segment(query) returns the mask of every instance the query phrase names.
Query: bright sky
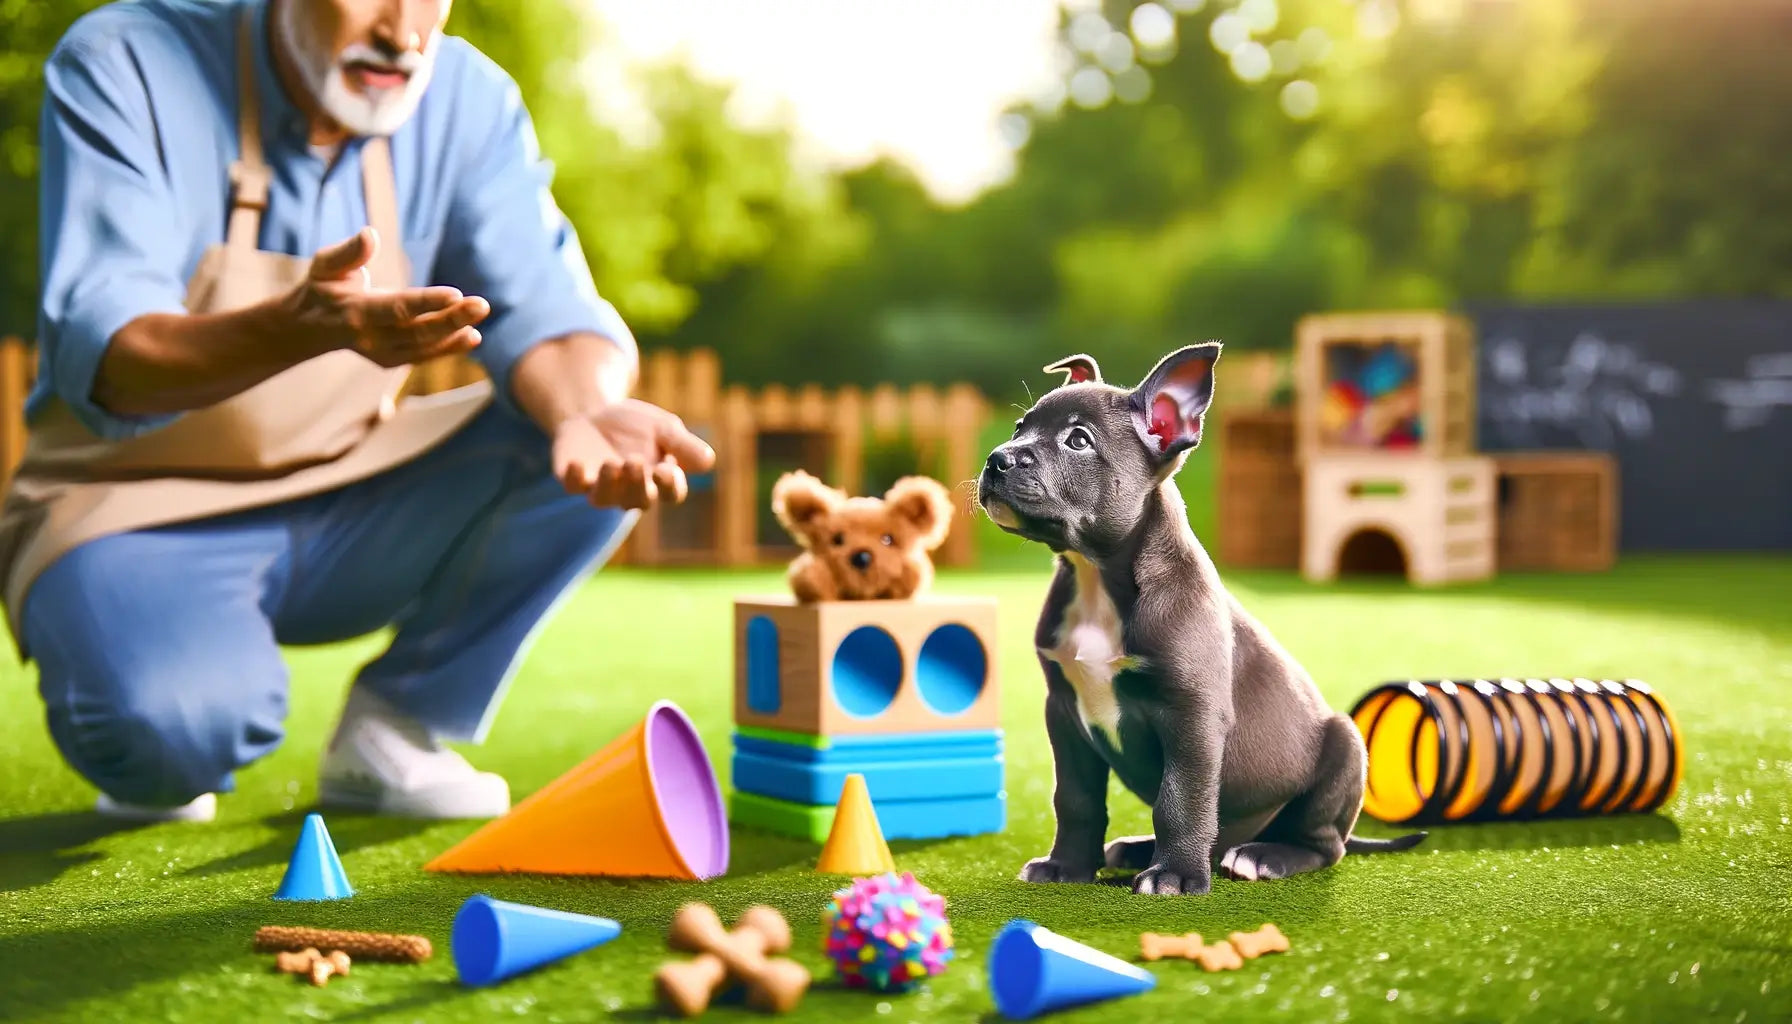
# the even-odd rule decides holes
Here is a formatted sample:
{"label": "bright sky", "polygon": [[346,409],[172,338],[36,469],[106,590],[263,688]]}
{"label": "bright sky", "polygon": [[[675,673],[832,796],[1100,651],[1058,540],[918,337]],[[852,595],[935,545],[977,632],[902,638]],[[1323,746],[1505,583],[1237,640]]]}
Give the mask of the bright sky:
{"label": "bright sky", "polygon": [[[838,164],[858,164],[888,152],[913,167],[941,200],[963,200],[1011,171],[1011,156],[997,121],[1005,105],[1047,92],[1058,79],[1054,42],[1059,0],[589,0],[631,59],[651,61],[681,57],[703,77],[736,84],[741,115],[751,121],[783,107],[813,156]],[[596,57],[590,70],[614,117],[627,120],[626,103],[614,99],[621,77],[613,59]]]}

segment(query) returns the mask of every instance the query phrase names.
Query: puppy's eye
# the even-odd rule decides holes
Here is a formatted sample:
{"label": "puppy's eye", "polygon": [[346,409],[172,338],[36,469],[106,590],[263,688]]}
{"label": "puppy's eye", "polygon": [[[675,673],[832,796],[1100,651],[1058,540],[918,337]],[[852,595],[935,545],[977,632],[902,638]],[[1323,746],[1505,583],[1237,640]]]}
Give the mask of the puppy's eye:
{"label": "puppy's eye", "polygon": [[881,537],[881,543],[885,546],[891,546],[893,543],[893,537],[889,534],[883,534]]}
{"label": "puppy's eye", "polygon": [[1086,429],[1081,427],[1075,427],[1067,434],[1064,440],[1065,446],[1075,450],[1084,450],[1092,447],[1092,437]]}
{"label": "puppy's eye", "polygon": [[843,532],[838,532],[833,536],[832,541],[835,546],[843,546],[845,542],[845,536]]}

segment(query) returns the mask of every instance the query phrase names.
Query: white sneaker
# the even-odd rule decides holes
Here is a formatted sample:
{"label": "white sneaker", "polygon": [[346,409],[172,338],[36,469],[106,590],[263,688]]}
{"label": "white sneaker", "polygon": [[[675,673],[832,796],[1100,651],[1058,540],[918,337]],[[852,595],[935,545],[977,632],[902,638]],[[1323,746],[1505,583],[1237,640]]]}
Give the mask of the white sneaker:
{"label": "white sneaker", "polygon": [[216,813],[216,795],[212,793],[203,794],[184,805],[161,807],[130,804],[115,800],[102,792],[96,802],[96,810],[101,815],[117,819],[141,822],[189,822],[200,823],[213,821]]}
{"label": "white sneaker", "polygon": [[493,818],[507,813],[511,805],[508,783],[499,775],[476,771],[461,755],[442,746],[421,724],[397,711],[376,695],[356,687],[352,690],[320,770],[320,804],[325,807],[417,818]]}

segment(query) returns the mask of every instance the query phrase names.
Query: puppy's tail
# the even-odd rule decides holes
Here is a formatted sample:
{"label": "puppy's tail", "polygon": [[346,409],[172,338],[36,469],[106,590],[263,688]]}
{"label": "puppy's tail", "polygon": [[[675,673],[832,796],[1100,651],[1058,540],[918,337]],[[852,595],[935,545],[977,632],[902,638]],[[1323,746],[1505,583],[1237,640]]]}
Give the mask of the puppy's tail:
{"label": "puppy's tail", "polygon": [[1352,836],[1345,841],[1345,850],[1347,854],[1384,853],[1403,851],[1419,845],[1429,835],[1424,830],[1392,839],[1375,839]]}

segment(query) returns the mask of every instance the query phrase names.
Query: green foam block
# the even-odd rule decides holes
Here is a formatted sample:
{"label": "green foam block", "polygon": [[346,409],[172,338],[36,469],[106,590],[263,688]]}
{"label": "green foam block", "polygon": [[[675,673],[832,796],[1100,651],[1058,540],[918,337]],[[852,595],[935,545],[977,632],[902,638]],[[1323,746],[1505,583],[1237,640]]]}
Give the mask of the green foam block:
{"label": "green foam block", "polygon": [[832,828],[836,807],[804,805],[737,791],[730,795],[730,820],[735,823],[822,844],[826,842]]}
{"label": "green foam block", "polygon": [[756,738],[768,741],[825,750],[832,746],[829,736],[795,732],[771,728],[740,725],[736,724],[735,730],[739,735]]}

